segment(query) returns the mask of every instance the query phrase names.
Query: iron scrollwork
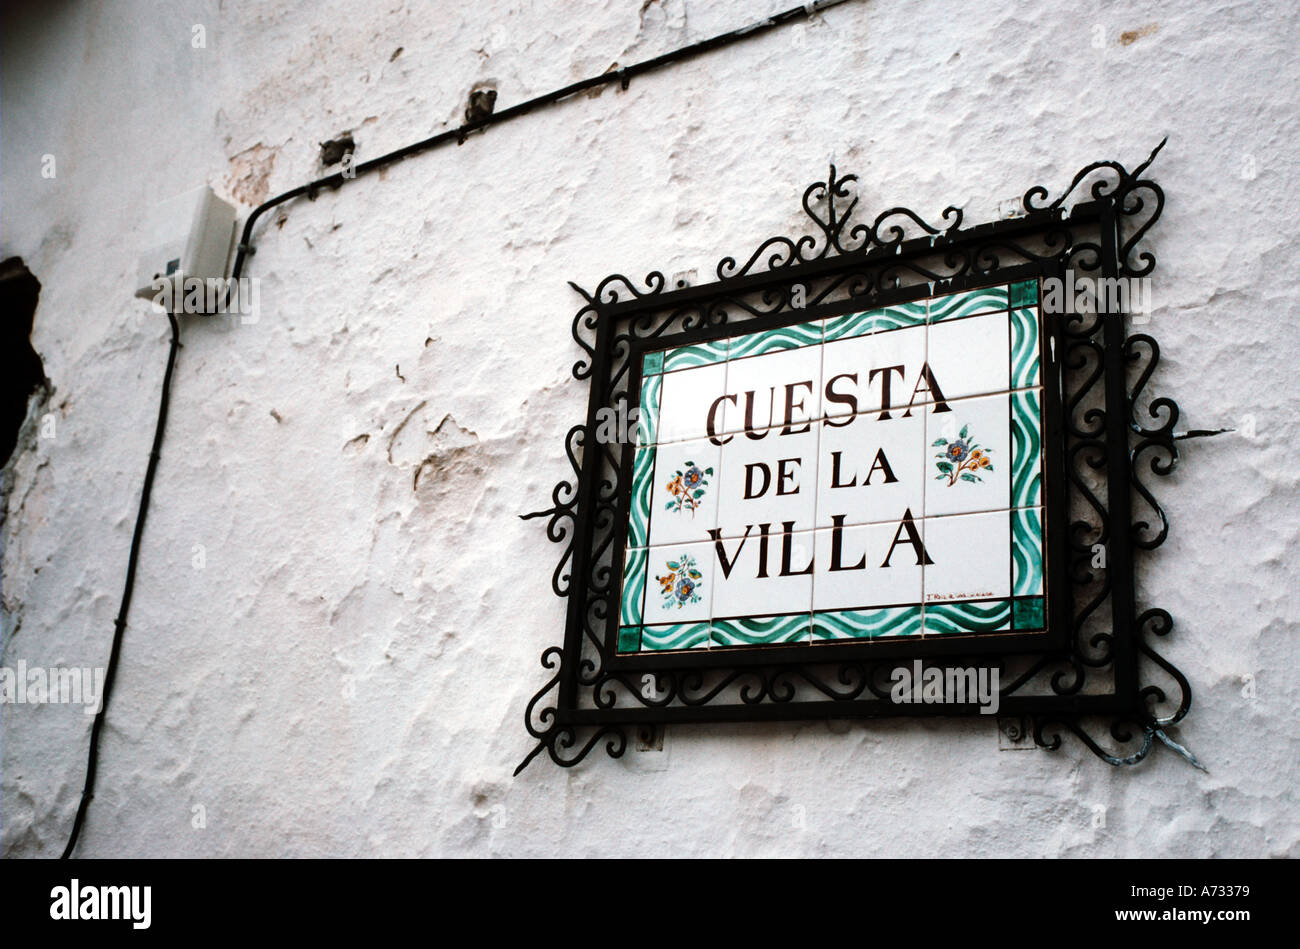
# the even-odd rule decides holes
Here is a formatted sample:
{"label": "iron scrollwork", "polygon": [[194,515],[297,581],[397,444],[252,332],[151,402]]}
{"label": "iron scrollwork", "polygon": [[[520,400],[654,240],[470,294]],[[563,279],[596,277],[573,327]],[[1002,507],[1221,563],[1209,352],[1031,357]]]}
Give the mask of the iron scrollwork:
{"label": "iron scrollwork", "polygon": [[[574,475],[556,484],[549,508],[520,516],[546,519],[547,537],[563,547],[551,586],[568,603],[565,641],[541,655],[549,679],[528,704],[524,722],[535,744],[515,774],[544,751],[558,765],[571,767],[600,745],[614,758],[626,752],[629,728],[684,722],[817,719],[932,713],[890,703],[887,673],[900,659],[850,645],[816,655],[771,648],[720,656],[617,661],[613,645],[618,620],[609,613],[620,582],[614,563],[628,498],[629,445],[596,442],[597,419],[601,409],[628,410],[637,348],[670,335],[710,333],[758,319],[771,326],[808,307],[840,301],[872,307],[912,293],[1069,272],[1116,278],[1149,276],[1156,259],[1143,243],[1164,208],[1164,192],[1146,174],[1164,141],[1132,172],[1114,160],[1089,164],[1053,200],[1043,186],[1026,190],[1015,217],[963,229],[963,211],[948,206],[938,227],[904,206],[890,208],[869,221],[856,221],[856,176],[830,173],[804,190],[801,207],[814,226],[811,234],[769,237],[742,261],[724,256],[710,285],[670,287],[662,272],[650,272],[640,284],[621,274],[609,275],[591,293],[571,283],[584,300],[571,325],[581,355],[571,373],[591,386],[587,419],[567,432],[564,448]],[[1063,316],[1057,335],[1060,345],[1060,533],[1062,632],[1054,649],[978,654],[1002,669],[1001,707],[1028,720],[1037,745],[1055,751],[1067,731],[1112,765],[1136,765],[1160,742],[1201,766],[1169,733],[1191,707],[1191,688],[1185,676],[1156,649],[1174,624],[1166,610],[1137,608],[1133,557],[1163,543],[1169,523],[1151,488],[1151,477],[1168,475],[1179,461],[1174,431],[1180,412],[1173,400],[1146,395],[1160,355],[1152,336],[1127,332],[1123,314],[1099,299],[1095,312]],[[1094,731],[1098,720],[1118,749],[1108,751]],[[938,651],[921,658],[951,661],[955,655]],[[1165,684],[1144,678],[1155,671]]]}

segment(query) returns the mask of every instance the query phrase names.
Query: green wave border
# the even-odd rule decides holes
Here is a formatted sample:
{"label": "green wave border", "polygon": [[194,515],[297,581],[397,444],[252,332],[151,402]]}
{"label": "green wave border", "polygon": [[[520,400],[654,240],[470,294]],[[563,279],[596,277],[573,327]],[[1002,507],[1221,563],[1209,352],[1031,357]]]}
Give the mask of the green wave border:
{"label": "green wave border", "polygon": [[701,622],[652,626],[648,625],[641,628],[641,637],[640,652],[687,649],[705,647],[709,646],[712,624],[708,621]]}
{"label": "green wave border", "polygon": [[924,612],[924,627],[926,635],[942,635],[958,633],[993,632],[1010,629],[1011,601],[1007,599],[954,603],[925,604]]}
{"label": "green wave border", "polygon": [[764,645],[807,641],[810,634],[810,614],[800,613],[789,615],[714,620],[713,625],[712,642],[720,647],[747,645]]}
{"label": "green wave border", "polygon": [[1014,509],[1010,512],[1011,550],[1013,573],[1012,591],[1015,596],[1043,594],[1043,555],[1042,514],[1039,508]]}
{"label": "green wave border", "polygon": [[1010,310],[1011,330],[1011,388],[1016,389],[1037,386],[1040,382],[1039,326],[1036,307]]}
{"label": "green wave border", "polygon": [[928,319],[931,323],[1008,309],[1009,285],[1002,285],[931,298],[929,302]]}
{"label": "green wave border", "polygon": [[725,339],[694,344],[669,350],[665,355],[663,369],[664,373],[678,370],[703,366],[724,362],[728,358],[729,340]]}
{"label": "green wave border", "polygon": [[1042,455],[1041,436],[1041,397],[1038,389],[1010,392],[1010,413],[1012,449],[1011,507],[1016,508],[1041,505],[1042,485],[1041,462]]}
{"label": "green wave border", "polygon": [[927,317],[927,300],[914,302],[827,318],[823,326],[823,338],[826,343],[924,324]]}
{"label": "green wave border", "polygon": [[823,342],[822,331],[822,320],[805,323],[738,336],[731,339],[728,352],[728,360],[801,348],[806,346],[819,345]]}
{"label": "green wave border", "polygon": [[858,610],[821,611],[812,615],[812,640],[817,641],[893,637],[904,638],[923,635],[922,608],[919,604],[912,606],[888,607]]}

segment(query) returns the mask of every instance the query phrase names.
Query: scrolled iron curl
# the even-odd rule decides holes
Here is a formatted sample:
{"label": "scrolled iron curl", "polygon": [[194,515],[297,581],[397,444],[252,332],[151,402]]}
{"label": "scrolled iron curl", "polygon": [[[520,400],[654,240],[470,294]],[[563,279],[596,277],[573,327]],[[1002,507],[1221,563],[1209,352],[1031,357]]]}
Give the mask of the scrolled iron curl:
{"label": "scrolled iron curl", "polygon": [[785,237],[772,237],[763,242],[753,253],[743,265],[738,265],[734,257],[728,256],[719,261],[716,270],[716,275],[720,281],[732,280],[747,275],[758,261],[766,255],[766,270],[776,271],[820,258],[821,254],[808,255],[806,252],[814,250],[817,244],[816,238],[810,235],[805,235],[795,240]]}
{"label": "scrolled iron curl", "polygon": [[1100,630],[1088,640],[1089,647],[1094,652],[1090,655],[1081,650],[1077,653],[1079,659],[1083,664],[1092,668],[1104,668],[1110,665],[1114,660],[1114,634]]}
{"label": "scrolled iron curl", "polygon": [[721,323],[731,322],[730,307],[746,312],[752,317],[764,316],[779,312],[786,307],[790,299],[778,289],[770,288],[766,291],[750,295],[757,299],[758,303],[751,303],[743,297],[732,297],[715,301],[710,310],[720,318]]}
{"label": "scrolled iron curl", "polygon": [[[835,165],[831,164],[827,181],[814,183],[806,188],[801,200],[804,212],[818,227],[823,233],[824,245],[818,256],[823,256],[833,248],[842,252],[839,242],[839,234],[852,215],[858,201],[857,196],[847,188],[848,184],[857,180],[857,175],[848,175],[837,179]],[[827,202],[827,215],[824,220],[812,207],[813,200]],[[836,199],[851,198],[847,208],[837,214]]]}
{"label": "scrolled iron curl", "polygon": [[586,606],[585,615],[588,621],[584,625],[588,640],[599,654],[606,640],[604,634],[607,627],[608,612],[609,606],[607,595],[590,596]]}
{"label": "scrolled iron curl", "polygon": [[[1086,666],[1081,662],[1076,653],[1063,658],[1068,668],[1059,669],[1051,676],[1050,687],[1057,695],[1072,695],[1080,692],[1087,678]],[[1073,676],[1069,680],[1066,676]]]}
{"label": "scrolled iron curl", "polygon": [[752,705],[761,703],[772,691],[772,686],[770,680],[771,670],[762,668],[747,668],[738,678],[748,677],[756,681],[750,682],[740,686],[739,697],[743,703]]}
{"label": "scrolled iron curl", "polygon": [[1150,459],[1149,468],[1155,475],[1165,476],[1173,472],[1178,460],[1178,452],[1171,439],[1143,439],[1131,453],[1131,482],[1134,489],[1158,517],[1160,522],[1160,529],[1151,535],[1151,524],[1145,520],[1135,520],[1132,525],[1132,538],[1135,545],[1142,549],[1150,550],[1161,545],[1168,536],[1169,528],[1167,516],[1142,479],[1139,462],[1143,453],[1153,450],[1164,454],[1164,460],[1159,453]]}
{"label": "scrolled iron curl", "polygon": [[725,316],[721,319],[716,318],[712,307],[706,308],[696,304],[689,311],[678,311],[683,313],[681,327],[682,331],[687,331],[706,328],[712,325],[717,325],[726,322]]}
{"label": "scrolled iron curl", "polygon": [[[960,227],[964,212],[950,205],[942,213],[947,229],[940,231],[908,208],[897,207],[881,212],[869,226],[861,222],[847,228],[848,240],[844,240],[847,225],[858,203],[858,198],[846,185],[857,180],[856,174],[837,178],[833,164],[827,181],[814,183],[805,190],[802,199],[803,210],[820,232],[820,236],[804,235],[796,239],[780,236],[767,239],[740,265],[733,256],[724,257],[717,265],[716,274],[719,281],[732,280],[750,274],[761,260],[770,273],[827,257],[832,251],[845,256],[895,248],[908,238],[906,225],[902,222],[890,222],[890,218],[903,217],[931,236],[951,233]],[[814,201],[826,201],[827,211],[824,217],[814,208]],[[839,209],[836,201],[850,198],[847,208]]]}
{"label": "scrolled iron curl", "polygon": [[544,707],[535,717],[539,725],[534,726],[534,712],[538,703],[542,700],[544,696],[558,685],[562,673],[563,659],[563,649],[558,646],[551,646],[543,651],[540,662],[544,669],[555,669],[555,673],[530,700],[526,707],[525,724],[528,731],[534,738],[540,738],[552,728],[557,714],[557,709],[553,706]]}
{"label": "scrolled iron curl", "polygon": [[[1139,264],[1135,266],[1129,262],[1131,253],[1162,213],[1165,201],[1162,189],[1152,181],[1142,180],[1132,184],[1119,204],[1121,216],[1136,217],[1145,209],[1145,201],[1136,193],[1140,190],[1150,191],[1155,197],[1155,205],[1148,217],[1121,245],[1118,254],[1122,273],[1129,277],[1144,277],[1154,269],[1156,259],[1154,254],[1145,250],[1138,255]],[[1126,203],[1128,196],[1135,199],[1130,207]]]}
{"label": "scrolled iron curl", "polygon": [[[1098,331],[1103,326],[1103,314],[1092,314],[1070,313],[1062,324],[1068,341],[1072,344],[1076,341],[1094,341]],[[1087,318],[1091,316],[1091,321]]]}
{"label": "scrolled iron curl", "polygon": [[1063,252],[1062,259],[1065,268],[1087,273],[1095,272],[1101,268],[1103,251],[1099,243],[1091,242],[1079,242]]}
{"label": "scrolled iron curl", "polygon": [[837,252],[845,256],[861,253],[870,249],[871,227],[864,223],[858,223],[847,229],[848,239],[844,240],[837,237],[834,245]]}
{"label": "scrolled iron curl", "polygon": [[600,282],[594,295],[595,299],[602,304],[613,304],[622,301],[619,291],[619,284],[634,299],[643,299],[657,295],[663,292],[667,282],[662,272],[652,271],[646,275],[644,281],[646,289],[640,291],[631,279],[621,274],[610,275]]}
{"label": "scrolled iron curl", "polygon": [[[1074,377],[1067,380],[1066,419],[1070,434],[1077,439],[1095,439],[1105,433],[1105,411],[1092,405],[1085,412],[1081,420],[1076,421],[1080,407],[1091,394],[1104,375],[1103,348],[1092,338],[1070,342],[1063,357],[1065,367]],[[1082,379],[1077,378],[1086,372]]]}
{"label": "scrolled iron curl", "polygon": [[[601,663],[585,654],[578,663],[577,680],[583,687],[590,686],[598,681],[603,671]],[[589,633],[587,639],[592,638]]]}
{"label": "scrolled iron curl", "polygon": [[1067,197],[1090,175],[1100,170],[1110,171],[1115,175],[1114,179],[1103,177],[1094,183],[1090,192],[1094,199],[1101,199],[1119,187],[1129,176],[1124,167],[1115,161],[1101,161],[1087,165],[1077,173],[1068,188],[1049,204],[1037,203],[1049,196],[1048,190],[1041,186],[1034,186],[1027,190],[1022,200],[1022,207],[1028,213],[1062,207]]}
{"label": "scrolled iron curl", "polygon": [[1144,426],[1138,417],[1138,404],[1147,384],[1160,361],[1160,349],[1155,339],[1145,334],[1134,334],[1126,338],[1123,349],[1130,364],[1136,364],[1143,359],[1142,348],[1146,349],[1146,361],[1132,387],[1129,398],[1130,409],[1129,428],[1140,436],[1155,437],[1171,435],[1179,418],[1179,411],[1176,401],[1163,397],[1152,400],[1147,409],[1148,415],[1158,423],[1158,427],[1150,428]]}
{"label": "scrolled iron curl", "polygon": [[[676,697],[677,688],[676,677],[670,673],[654,672],[643,673],[655,676],[656,696],[647,696],[642,689],[637,687],[636,679],[643,674],[612,673],[607,672],[597,678],[592,693],[592,699],[596,706],[603,709],[611,709],[616,707],[620,693],[616,686],[620,686],[625,693],[625,697],[633,697],[644,706],[656,708],[668,707]],[[668,687],[660,694],[659,687],[667,679]]]}
{"label": "scrolled iron curl", "polygon": [[607,725],[599,727],[576,753],[566,757],[563,753],[578,745],[577,731],[573,726],[561,726],[547,736],[551,739],[546,744],[546,749],[551,760],[559,766],[567,768],[580,763],[602,739],[608,737],[605,750],[611,758],[620,758],[625,753],[627,745],[627,736],[623,726]]}
{"label": "scrolled iron curl", "polygon": [[[906,226],[901,223],[890,224],[887,230],[888,238],[882,238],[882,229],[889,218],[899,216],[906,218],[921,228],[926,234],[935,235],[944,231],[929,224],[911,209],[900,206],[888,209],[880,213],[870,227],[870,241],[874,247],[888,249],[904,242],[907,238]],[[948,206],[941,214],[946,223],[951,216],[954,221],[944,230],[949,231],[955,230],[961,223],[963,211],[953,206]]]}
{"label": "scrolled iron curl", "polygon": [[768,685],[768,696],[773,703],[782,704],[793,701],[798,693],[798,689],[792,677],[799,674],[797,668],[775,668],[764,674]]}
{"label": "scrolled iron curl", "polygon": [[[1049,751],[1058,750],[1062,744],[1059,730],[1053,732],[1050,738],[1046,737],[1046,733],[1051,725],[1068,730],[1087,746],[1097,757],[1115,766],[1126,766],[1136,764],[1146,758],[1152,748],[1153,732],[1148,728],[1142,728],[1143,736],[1143,743],[1137,751],[1125,757],[1118,757],[1104,750],[1076,721],[1050,716],[1035,716],[1034,721],[1033,732],[1035,744]],[[1121,731],[1131,740],[1131,734]]]}
{"label": "scrolled iron curl", "polygon": [[1163,717],[1155,715],[1154,706],[1168,700],[1165,691],[1157,685],[1149,684],[1140,689],[1139,697],[1146,712],[1144,717],[1121,716],[1110,722],[1109,731],[1112,739],[1121,745],[1132,743],[1140,732],[1141,744],[1135,752],[1124,756],[1115,755],[1105,749],[1086,732],[1077,720],[1046,716],[1035,717],[1034,734],[1036,744],[1048,750],[1057,750],[1061,744],[1059,731],[1047,737],[1046,733],[1050,724],[1066,728],[1079,738],[1096,756],[1115,766],[1132,766],[1146,759],[1153,746],[1156,731],[1178,723],[1189,711],[1192,698],[1190,683],[1182,673],[1155,650],[1146,637],[1146,633],[1163,637],[1171,631],[1173,623],[1169,613],[1163,609],[1153,608],[1145,611],[1136,618],[1135,625],[1138,631],[1137,646],[1141,653],[1159,665],[1177,685],[1180,693],[1178,705],[1173,714]]}
{"label": "scrolled iron curl", "polygon": [[706,705],[728,688],[743,674],[744,670],[737,669],[721,675],[718,681],[711,686],[706,686],[704,674],[697,670],[687,670],[680,675],[680,694],[683,705],[696,707]]}
{"label": "scrolled iron curl", "polygon": [[[586,354],[586,360],[580,359],[574,363],[571,370],[574,378],[580,381],[589,378],[594,367],[595,351],[594,342],[589,344],[582,334],[583,329],[589,330],[594,337],[599,322],[598,313],[593,303],[589,303],[578,311],[573,320],[571,328],[572,338]],[[572,285],[586,296],[585,292],[572,283]]]}
{"label": "scrolled iron curl", "polygon": [[620,470],[617,459],[613,455],[613,443],[604,443],[600,449],[602,458],[606,465],[598,487],[598,503],[604,506],[616,500],[619,490],[619,474]]}
{"label": "scrolled iron curl", "polygon": [[[1068,565],[1069,575],[1075,587],[1085,587],[1101,579],[1105,574],[1094,574],[1092,565],[1093,553],[1091,544],[1081,543],[1077,545],[1071,545],[1070,552],[1072,556]],[[1097,530],[1097,526],[1075,521],[1079,526],[1078,531],[1081,537],[1085,530]]]}
{"label": "scrolled iron curl", "polygon": [[[1077,518],[1069,523],[1069,540],[1071,549],[1076,552],[1090,552],[1098,544],[1105,545],[1108,535],[1108,530],[1104,522],[1100,525]],[[1088,495],[1089,503],[1096,505],[1095,498],[1090,497],[1091,491],[1077,482],[1073,482],[1078,486]]]}
{"label": "scrolled iron curl", "polygon": [[[1089,550],[1097,543],[1105,544],[1109,537],[1109,530],[1106,506],[1083,479],[1075,460],[1078,455],[1087,451],[1099,452],[1103,463],[1099,464],[1085,460],[1085,464],[1097,471],[1104,466],[1104,445],[1097,440],[1079,441],[1070,447],[1070,456],[1072,463],[1067,472],[1068,479],[1076,487],[1083,498],[1097,515],[1097,523],[1093,524],[1079,519],[1071,523],[1071,546],[1073,550],[1080,551]],[[1080,538],[1076,544],[1074,539],[1076,535]],[[1084,531],[1097,533],[1091,536]]]}
{"label": "scrolled iron curl", "polygon": [[1080,662],[1093,668],[1104,668],[1113,661],[1114,635],[1103,630],[1095,633],[1088,639],[1088,647],[1097,652],[1091,655],[1082,645],[1088,623],[1110,596],[1111,590],[1109,576],[1105,576],[1099,585],[1097,591],[1082,608],[1078,609],[1072,620],[1073,633],[1071,642],[1076,656]]}
{"label": "scrolled iron curl", "polygon": [[[1146,656],[1157,664],[1172,678],[1179,688],[1180,696],[1176,711],[1171,715],[1163,718],[1157,717],[1152,710],[1152,723],[1161,728],[1180,722],[1189,711],[1192,699],[1192,689],[1186,676],[1157,652],[1148,640],[1142,634],[1148,630],[1153,635],[1162,637],[1168,634],[1174,624],[1168,612],[1162,609],[1153,608],[1147,610],[1137,618],[1136,625],[1139,631],[1138,648]],[[1165,694],[1155,686],[1150,686],[1142,692],[1144,700],[1162,702],[1166,700]]]}
{"label": "scrolled iron curl", "polygon": [[[628,320],[627,327],[628,331],[624,339],[641,340],[654,339],[666,333],[674,321],[676,313],[670,313],[665,316],[653,311],[648,311]],[[619,352],[620,357],[627,354],[624,352]]]}
{"label": "scrolled iron curl", "polygon": [[861,663],[839,663],[836,668],[836,678],[845,690],[836,689],[819,676],[813,673],[809,667],[799,666],[784,670],[783,674],[796,675],[805,681],[815,689],[834,701],[853,701],[867,688],[868,676],[865,666]]}

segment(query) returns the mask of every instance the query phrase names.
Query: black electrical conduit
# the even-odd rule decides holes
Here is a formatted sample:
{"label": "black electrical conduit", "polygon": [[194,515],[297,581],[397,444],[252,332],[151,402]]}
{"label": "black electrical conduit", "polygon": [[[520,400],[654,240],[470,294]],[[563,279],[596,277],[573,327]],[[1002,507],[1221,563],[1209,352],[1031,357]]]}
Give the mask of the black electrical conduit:
{"label": "black electrical conduit", "polygon": [[[336,189],[351,179],[453,141],[463,143],[469,134],[526,114],[539,107],[553,104],[584,91],[619,81],[624,88],[636,76],[763,33],[796,20],[805,19],[848,0],[818,0],[782,12],[755,23],[601,75],[587,78],[474,121],[353,166],[347,174],[341,171],[284,192],[255,208],[245,222],[231,275],[234,280],[240,276],[248,256],[253,253],[252,233],[257,220],[268,210],[303,195],[314,199],[322,188]],[[142,535],[158,462],[168,407],[171,381],[179,342],[179,329],[176,315],[168,312],[172,333],[155,433],[130,550],[125,583],[98,710],[92,726],[85,784],[69,839],[61,858],[68,859],[75,847],[93,794],[99,743],[118,660],[132,594]]]}
{"label": "black electrical conduit", "polygon": [[346,181],[453,141],[463,143],[469,134],[526,114],[539,107],[552,104],[582,92],[616,82],[626,88],[630,80],[636,76],[763,33],[796,20],[810,18],[821,11],[848,0],[818,0],[789,9],[747,26],[700,41],[656,57],[576,82],[494,113],[486,117],[443,132],[354,166],[346,173],[341,171],[292,189],[268,200],[252,211],[245,223],[232,270],[232,279],[241,275],[247,256],[254,252],[252,234],[255,223],[266,211],[304,194],[313,199],[322,188],[337,189]]}
{"label": "black electrical conduit", "polygon": [[109,697],[113,684],[132,595],[143,532],[153,484],[158,464],[169,403],[171,382],[179,344],[179,327],[176,314],[168,312],[171,329],[171,338],[168,358],[162,384],[161,397],[152,447],[146,472],[130,549],[124,588],[97,712],[92,726],[85,783],[69,839],[61,858],[67,860],[75,847],[89,804],[93,797],[99,741],[107,710]]}

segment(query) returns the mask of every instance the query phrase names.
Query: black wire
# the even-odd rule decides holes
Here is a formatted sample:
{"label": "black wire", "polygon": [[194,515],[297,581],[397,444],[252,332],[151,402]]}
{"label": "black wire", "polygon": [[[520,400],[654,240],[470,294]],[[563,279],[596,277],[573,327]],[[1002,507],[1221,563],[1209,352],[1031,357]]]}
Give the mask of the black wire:
{"label": "black wire", "polygon": [[77,842],[93,793],[97,764],[99,742],[120,653],[120,649],[132,595],[140,548],[150,497],[158,463],[168,409],[171,382],[179,343],[179,325],[174,313],[168,312],[171,329],[171,340],[167,363],[162,385],[161,398],[152,447],[146,472],[129,555],[125,584],[100,699],[100,705],[92,726],[85,783],[69,840],[61,858],[68,859]]}
{"label": "black wire", "polygon": [[619,69],[578,81],[477,120],[443,132],[354,166],[347,174],[341,171],[294,188],[270,199],[253,210],[245,223],[232,270],[232,280],[240,277],[247,257],[253,250],[251,239],[254,225],[261,215],[280,204],[304,195],[314,199],[319,191],[325,188],[337,189],[346,181],[427,150],[454,141],[463,144],[468,134],[523,115],[540,106],[549,105],[587,90],[616,82],[625,86],[633,77],[760,34],[798,19],[806,19],[847,0],[817,0],[786,10],[744,27],[721,34]]}

